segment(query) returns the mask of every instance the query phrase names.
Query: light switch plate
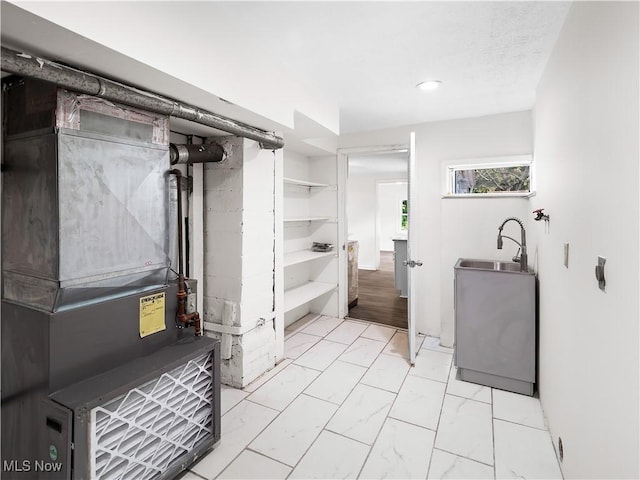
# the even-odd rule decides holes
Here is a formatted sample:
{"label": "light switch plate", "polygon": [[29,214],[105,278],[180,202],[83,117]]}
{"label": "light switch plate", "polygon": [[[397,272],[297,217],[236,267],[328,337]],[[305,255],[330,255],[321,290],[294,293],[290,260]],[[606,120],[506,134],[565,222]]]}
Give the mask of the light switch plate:
{"label": "light switch plate", "polygon": [[567,269],[568,268],[569,262],[569,243],[567,242],[568,243],[564,243],[564,261],[563,259],[564,265]]}

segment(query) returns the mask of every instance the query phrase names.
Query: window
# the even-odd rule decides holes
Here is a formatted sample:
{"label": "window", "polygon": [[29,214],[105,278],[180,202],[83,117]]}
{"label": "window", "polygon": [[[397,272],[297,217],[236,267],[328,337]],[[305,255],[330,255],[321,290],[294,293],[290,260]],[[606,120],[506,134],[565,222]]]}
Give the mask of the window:
{"label": "window", "polygon": [[532,170],[530,156],[520,156],[518,157],[504,157],[489,159],[478,159],[477,162],[455,165],[447,164],[446,173],[446,185],[445,196],[527,196],[532,194]]}
{"label": "window", "polygon": [[408,229],[408,206],[407,208],[408,201],[404,199],[401,203],[401,218],[400,231],[404,231]]}

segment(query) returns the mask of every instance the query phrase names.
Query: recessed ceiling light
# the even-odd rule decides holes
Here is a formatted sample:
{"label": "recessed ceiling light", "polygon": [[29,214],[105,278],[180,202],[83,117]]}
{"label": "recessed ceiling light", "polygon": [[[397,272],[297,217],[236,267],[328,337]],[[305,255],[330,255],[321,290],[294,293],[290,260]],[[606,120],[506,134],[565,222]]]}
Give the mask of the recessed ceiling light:
{"label": "recessed ceiling light", "polygon": [[442,82],[438,80],[428,80],[418,84],[417,87],[418,88],[422,90],[432,90],[436,89],[440,86]]}

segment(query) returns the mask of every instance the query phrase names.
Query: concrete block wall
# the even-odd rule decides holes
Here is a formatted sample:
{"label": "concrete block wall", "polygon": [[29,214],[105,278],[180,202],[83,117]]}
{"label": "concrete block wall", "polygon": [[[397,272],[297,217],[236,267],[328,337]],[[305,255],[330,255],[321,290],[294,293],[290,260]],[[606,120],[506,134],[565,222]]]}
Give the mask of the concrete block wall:
{"label": "concrete block wall", "polygon": [[260,149],[258,142],[238,137],[213,137],[206,141],[221,144],[225,151],[225,158],[221,163],[205,165],[204,209],[205,246],[204,259],[204,317],[206,334],[221,340],[222,383],[242,388],[275,365],[274,286],[275,257],[274,250],[275,203],[274,194],[276,156],[283,153]]}

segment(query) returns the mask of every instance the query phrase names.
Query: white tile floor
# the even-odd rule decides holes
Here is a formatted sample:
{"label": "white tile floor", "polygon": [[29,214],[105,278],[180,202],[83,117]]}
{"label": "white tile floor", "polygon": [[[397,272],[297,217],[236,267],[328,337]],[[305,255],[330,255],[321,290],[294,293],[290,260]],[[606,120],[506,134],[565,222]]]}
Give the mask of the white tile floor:
{"label": "white tile floor", "polygon": [[351,320],[309,316],[287,329],[285,345],[286,360],[244,389],[222,388],[222,438],[220,444],[183,476],[184,480],[317,478],[408,479],[549,479],[562,478],[538,399],[456,380],[451,350],[440,346],[435,338],[419,338],[419,353],[415,366],[411,369],[406,358],[407,332]]}

